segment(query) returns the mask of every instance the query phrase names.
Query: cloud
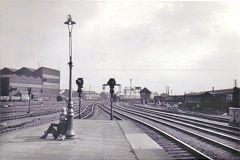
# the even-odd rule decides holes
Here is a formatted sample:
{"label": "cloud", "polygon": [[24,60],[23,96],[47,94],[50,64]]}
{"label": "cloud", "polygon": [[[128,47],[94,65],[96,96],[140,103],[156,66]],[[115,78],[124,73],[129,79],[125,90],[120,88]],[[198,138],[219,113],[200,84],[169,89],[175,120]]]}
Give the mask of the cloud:
{"label": "cloud", "polygon": [[[77,22],[73,29],[73,63],[74,79],[80,76],[86,78],[85,86],[92,85],[92,89],[101,90],[101,85],[111,77],[115,77],[118,82],[124,85],[128,85],[130,78],[134,79],[136,85],[149,87],[151,90],[164,91],[166,84],[173,86],[177,94],[196,89],[201,90],[208,88],[215,83],[221,86],[232,85],[232,79],[236,77],[239,78],[239,64],[237,61],[239,58],[239,22],[237,21],[240,17],[239,13],[240,11],[239,3],[219,2],[210,1],[204,2],[174,2],[141,1],[135,2],[87,1],[77,1],[65,2],[47,1],[45,4],[39,1],[35,2],[28,1],[24,3],[12,2],[0,2],[0,17],[1,21],[6,23],[0,26],[0,51],[1,67],[9,66],[15,68],[26,66],[37,68],[38,60],[43,65],[61,70],[61,88],[68,88],[68,67],[67,63],[68,59],[68,34],[67,27],[63,24],[68,14],[72,14],[73,19]],[[219,70],[224,70],[222,74]]]}

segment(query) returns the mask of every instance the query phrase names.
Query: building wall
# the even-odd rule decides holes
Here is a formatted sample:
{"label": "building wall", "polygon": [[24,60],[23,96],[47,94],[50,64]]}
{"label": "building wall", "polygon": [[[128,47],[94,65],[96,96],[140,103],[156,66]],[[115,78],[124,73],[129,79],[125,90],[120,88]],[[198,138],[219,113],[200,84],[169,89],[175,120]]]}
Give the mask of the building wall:
{"label": "building wall", "polygon": [[[8,89],[9,90],[7,94],[9,96],[13,96],[19,93],[28,93],[28,88],[31,88],[32,94],[42,96],[51,96],[56,97],[59,95],[60,89],[60,71],[48,68],[42,67],[36,70],[23,67],[15,72],[0,72],[0,95],[2,95],[4,89],[5,91],[7,87]],[[9,84],[3,86],[3,82],[7,77],[9,80]],[[4,71],[6,70],[4,67]]]}
{"label": "building wall", "polygon": [[4,96],[8,96],[9,94],[9,78],[0,78],[0,95]]}
{"label": "building wall", "polygon": [[[238,107],[240,103],[239,99],[240,97],[239,93],[239,89],[234,90],[232,89],[227,89],[223,90],[219,90],[206,92],[205,94],[193,95],[185,95],[185,101],[186,105],[194,105],[198,104],[200,105],[200,109],[204,109],[209,108],[221,110],[225,112],[228,112],[229,107]],[[235,95],[235,99],[234,97]]]}
{"label": "building wall", "polygon": [[151,93],[142,93],[141,96],[141,103],[144,104],[148,104],[150,100]]}
{"label": "building wall", "polygon": [[137,87],[132,87],[130,91],[130,87],[125,87],[123,90],[122,94],[119,95],[120,99],[125,100],[129,100],[140,99],[140,89],[134,89]]}
{"label": "building wall", "polygon": [[83,91],[82,94],[82,98],[85,99],[99,99],[100,98],[100,94],[99,94],[94,91]]}
{"label": "building wall", "polygon": [[190,96],[186,95],[185,99],[185,103],[190,104],[200,104],[201,102],[201,95],[195,95],[191,96],[193,95]]}
{"label": "building wall", "polygon": [[52,95],[58,95],[60,91],[60,71],[48,68],[41,67],[41,68],[37,69],[39,70],[34,72],[36,73],[34,74],[39,73],[38,75],[41,77],[43,85],[42,91],[43,95],[51,96]]}
{"label": "building wall", "polygon": [[8,94],[8,96],[13,96],[17,94],[18,92],[23,93],[27,93],[29,88],[31,87],[32,91],[32,94],[37,94],[41,92],[42,84],[41,85],[41,80],[38,76],[38,78],[22,76],[19,76],[15,74],[11,75],[0,75],[0,77],[1,79],[8,78],[9,80],[8,86],[1,86],[1,88],[7,88],[9,89]]}

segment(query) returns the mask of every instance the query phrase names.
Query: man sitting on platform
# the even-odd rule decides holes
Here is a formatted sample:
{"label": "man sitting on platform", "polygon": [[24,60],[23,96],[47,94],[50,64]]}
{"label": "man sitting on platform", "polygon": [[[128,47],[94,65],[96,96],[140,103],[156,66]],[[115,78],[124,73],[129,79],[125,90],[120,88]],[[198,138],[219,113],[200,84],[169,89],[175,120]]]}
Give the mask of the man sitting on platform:
{"label": "man sitting on platform", "polygon": [[[56,141],[56,139],[60,140],[60,141],[65,139],[65,135],[67,126],[67,120],[66,115],[67,117],[66,107],[63,107],[62,109],[62,113],[60,115],[59,120],[59,124],[57,124],[51,123],[51,124],[47,130],[47,132],[46,130],[43,136],[41,136],[41,139],[46,139],[46,138],[50,132],[51,133]],[[58,129],[53,128],[55,127]]]}

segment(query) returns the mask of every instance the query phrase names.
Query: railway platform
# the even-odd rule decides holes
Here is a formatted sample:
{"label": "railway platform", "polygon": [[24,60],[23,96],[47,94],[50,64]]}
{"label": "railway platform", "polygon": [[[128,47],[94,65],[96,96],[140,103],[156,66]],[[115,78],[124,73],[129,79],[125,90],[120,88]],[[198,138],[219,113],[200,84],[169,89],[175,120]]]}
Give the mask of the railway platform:
{"label": "railway platform", "polygon": [[172,159],[161,147],[146,134],[130,122],[126,121],[94,120],[82,120],[74,119],[74,127],[75,135],[73,139],[67,139],[64,141],[55,141],[51,134],[45,140],[39,138],[47,128],[49,124],[34,127],[20,130],[0,135],[0,159],[3,160],[65,160],[129,160],[151,160]]}

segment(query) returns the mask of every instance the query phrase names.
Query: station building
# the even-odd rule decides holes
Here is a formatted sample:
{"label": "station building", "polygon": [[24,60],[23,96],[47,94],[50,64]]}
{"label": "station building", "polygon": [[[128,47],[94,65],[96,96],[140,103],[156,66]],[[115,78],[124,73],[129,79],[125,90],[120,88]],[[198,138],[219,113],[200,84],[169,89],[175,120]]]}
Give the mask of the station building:
{"label": "station building", "polygon": [[140,93],[141,87],[125,87],[123,90],[123,92],[120,92],[119,95],[120,99],[123,100],[131,100],[140,99],[141,97],[140,98]]}
{"label": "station building", "polygon": [[59,96],[60,88],[60,71],[54,69],[43,67],[37,68],[39,69],[35,69],[24,67],[20,69],[16,69],[6,68],[6,67],[0,70],[0,96],[22,96],[27,94],[28,92],[28,88],[31,88],[31,93],[36,96],[43,97],[57,97],[58,94]]}
{"label": "station building", "polygon": [[[89,91],[83,90],[81,95],[82,97],[82,99],[87,100],[87,99],[90,100],[94,100],[94,99],[96,100],[100,98],[100,94],[94,91]],[[67,98],[69,95],[69,89],[64,89],[63,91],[62,89],[60,94],[63,98]],[[80,94],[76,91],[72,91],[72,98],[74,99],[78,99],[79,95]]]}

